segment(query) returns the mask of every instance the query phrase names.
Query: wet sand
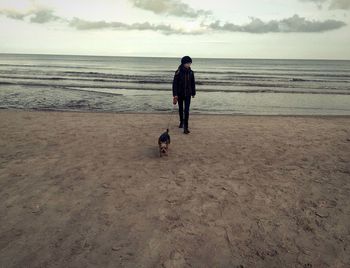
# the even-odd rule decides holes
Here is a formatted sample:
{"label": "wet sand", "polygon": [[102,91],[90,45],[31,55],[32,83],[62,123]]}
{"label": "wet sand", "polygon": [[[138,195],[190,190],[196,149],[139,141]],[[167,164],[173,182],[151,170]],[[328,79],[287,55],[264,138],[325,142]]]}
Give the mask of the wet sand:
{"label": "wet sand", "polygon": [[190,115],[190,134],[185,136],[177,126],[177,118],[173,118],[170,125],[171,144],[168,157],[159,158],[157,140],[168,124],[169,116],[162,114],[130,114],[0,110],[0,267],[346,267],[350,261],[350,117],[324,116],[252,116]]}

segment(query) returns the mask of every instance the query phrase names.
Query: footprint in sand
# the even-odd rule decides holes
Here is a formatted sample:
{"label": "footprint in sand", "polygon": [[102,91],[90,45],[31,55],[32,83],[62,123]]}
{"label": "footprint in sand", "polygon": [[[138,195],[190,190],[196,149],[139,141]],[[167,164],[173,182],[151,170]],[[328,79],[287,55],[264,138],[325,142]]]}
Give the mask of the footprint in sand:
{"label": "footprint in sand", "polygon": [[186,177],[190,176],[189,175],[186,171],[182,170],[181,170],[176,174],[175,179],[175,183],[180,186],[186,179]]}
{"label": "footprint in sand", "polygon": [[187,264],[186,263],[184,256],[181,253],[177,252],[172,252],[169,259],[165,261],[162,265],[162,266],[166,268],[175,267],[183,267]]}

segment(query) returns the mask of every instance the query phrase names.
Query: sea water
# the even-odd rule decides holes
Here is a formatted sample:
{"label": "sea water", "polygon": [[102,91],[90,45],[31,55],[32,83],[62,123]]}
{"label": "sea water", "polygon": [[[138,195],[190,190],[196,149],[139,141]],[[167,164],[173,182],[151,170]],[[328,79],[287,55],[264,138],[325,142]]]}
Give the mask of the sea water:
{"label": "sea water", "polygon": [[[181,58],[143,57],[89,56],[9,54],[0,54],[0,108],[34,109],[39,110],[99,111],[118,112],[169,112],[175,109],[172,103],[172,82]],[[191,113],[221,114],[302,115],[350,115],[350,61],[342,60],[233,59],[194,58],[191,67],[195,74],[197,96],[191,99]]]}

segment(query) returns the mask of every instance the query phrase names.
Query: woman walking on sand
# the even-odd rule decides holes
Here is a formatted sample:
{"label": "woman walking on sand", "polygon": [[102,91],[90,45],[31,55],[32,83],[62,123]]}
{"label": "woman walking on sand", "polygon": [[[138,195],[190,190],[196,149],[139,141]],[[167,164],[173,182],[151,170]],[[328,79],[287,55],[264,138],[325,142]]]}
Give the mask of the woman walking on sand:
{"label": "woman walking on sand", "polygon": [[196,94],[194,73],[190,67],[192,60],[189,56],[184,56],[181,60],[181,64],[176,71],[174,76],[172,88],[173,92],[173,103],[175,106],[178,102],[180,122],[179,128],[184,128],[184,133],[189,134],[190,132],[188,127],[189,113],[190,106],[191,100],[191,96],[193,99]]}

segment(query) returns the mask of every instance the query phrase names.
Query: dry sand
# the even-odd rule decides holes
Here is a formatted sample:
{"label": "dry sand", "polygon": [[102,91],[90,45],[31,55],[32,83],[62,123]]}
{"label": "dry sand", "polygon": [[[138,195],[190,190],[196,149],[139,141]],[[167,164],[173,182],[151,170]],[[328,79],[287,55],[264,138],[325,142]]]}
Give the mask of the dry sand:
{"label": "dry sand", "polygon": [[171,122],[170,133],[172,138],[168,157],[158,158],[157,139],[168,123],[169,115],[0,110],[0,267],[349,267],[350,253],[350,117],[248,116],[190,115],[190,134],[185,136],[177,126],[177,118]]}

